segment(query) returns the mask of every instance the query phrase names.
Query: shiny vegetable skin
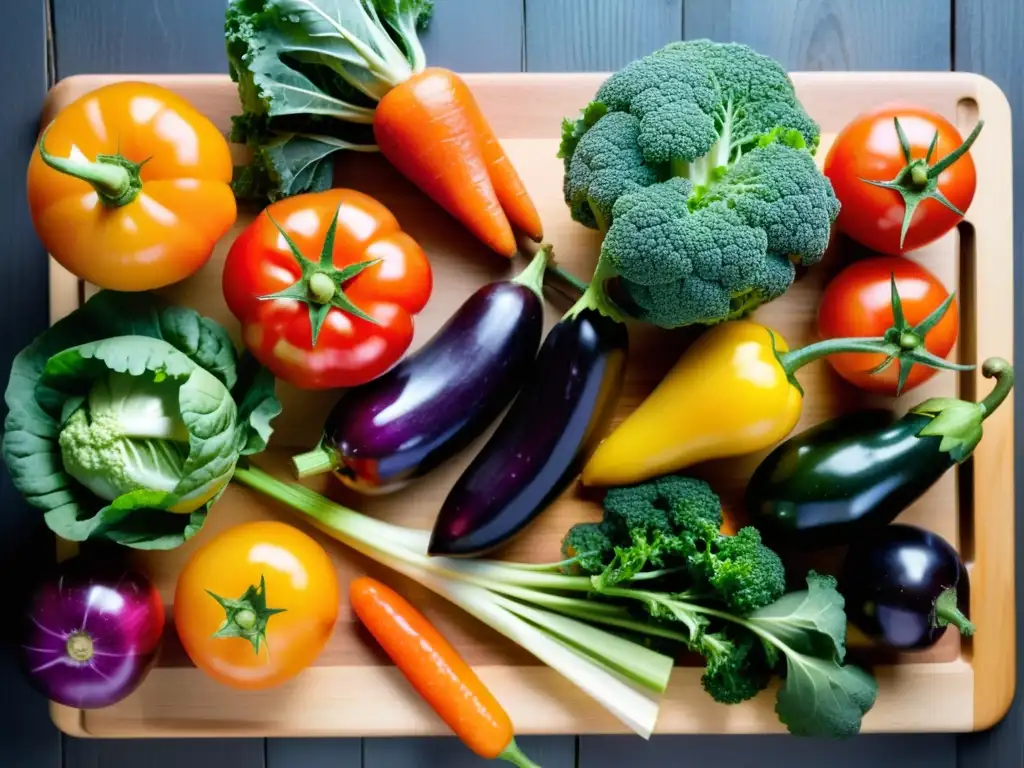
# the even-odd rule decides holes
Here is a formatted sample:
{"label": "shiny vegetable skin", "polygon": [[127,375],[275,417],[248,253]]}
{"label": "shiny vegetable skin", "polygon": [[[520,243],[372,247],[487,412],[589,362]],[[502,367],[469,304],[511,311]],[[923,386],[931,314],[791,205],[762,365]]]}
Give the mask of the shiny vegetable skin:
{"label": "shiny vegetable skin", "polygon": [[859,536],[891,523],[900,513],[933,485],[955,462],[949,454],[939,451],[940,437],[919,437],[920,430],[932,419],[926,415],[910,414],[898,420],[888,411],[875,410],[850,413],[808,429],[780,445],[758,466],[748,485],[746,501],[751,520],[770,544],[784,548],[806,549],[847,544]]}
{"label": "shiny vegetable skin", "polygon": [[361,492],[391,492],[435,468],[474,440],[512,401],[532,367],[543,332],[543,307],[540,291],[547,254],[542,252],[517,279],[488,284],[476,291],[423,347],[376,381],[346,391],[329,414],[320,448],[293,458],[299,478],[332,469],[343,483]]}
{"label": "shiny vegetable skin", "polygon": [[983,435],[982,424],[1000,405],[1013,388],[1014,371],[1003,358],[989,358],[983,362],[982,374],[996,381],[988,395],[978,404],[953,398],[932,398],[913,407],[900,420],[884,411],[854,412],[812,427],[775,448],[755,470],[747,487],[746,504],[750,518],[769,544],[778,548],[808,549],[847,544],[890,523],[953,466],[969,457]]}
{"label": "shiny vegetable skin", "polygon": [[55,260],[78,277],[99,287],[122,291],[142,291],[166,286],[191,276],[208,261],[217,242],[234,225],[237,209],[231,189],[232,163],[228,143],[217,127],[188,101],[169,90],[153,83],[124,81],[91,91],[64,108],[47,128],[32,155],[27,171],[27,193],[32,222],[42,243]]}
{"label": "shiny vegetable skin", "polygon": [[969,602],[969,581],[968,572],[955,549],[939,535],[914,526],[896,524],[888,526],[872,536],[856,543],[848,552],[840,577],[840,589],[846,600],[846,608],[850,621],[876,642],[899,650],[920,650],[933,646],[951,625],[964,636],[973,635],[975,628],[967,617]]}
{"label": "shiny vegetable skin", "polygon": [[488,759],[500,758],[520,766],[533,766],[516,745],[511,721],[501,705],[452,646],[424,616],[391,588],[369,577],[359,577],[350,582],[349,596],[351,608],[402,673],[416,690],[465,744],[478,756]]}
{"label": "shiny vegetable skin", "polygon": [[456,556],[476,555],[500,545],[516,535],[565,489],[596,445],[610,421],[624,377],[628,345],[626,326],[595,309],[586,308],[561,320],[547,335],[531,376],[494,435],[455,484],[444,503],[433,530],[429,550],[430,554]]}

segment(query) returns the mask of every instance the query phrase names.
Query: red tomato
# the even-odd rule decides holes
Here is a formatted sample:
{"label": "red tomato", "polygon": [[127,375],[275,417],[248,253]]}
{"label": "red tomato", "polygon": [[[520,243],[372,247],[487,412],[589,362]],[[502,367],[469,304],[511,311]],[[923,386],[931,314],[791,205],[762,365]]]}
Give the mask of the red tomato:
{"label": "red tomato", "polygon": [[[881,336],[895,324],[891,304],[891,278],[894,274],[907,325],[916,326],[945,301],[949,294],[938,278],[919,264],[907,258],[886,256],[865,259],[853,263],[837,275],[828,285],[822,295],[818,312],[818,333],[822,339],[848,337]],[[899,371],[899,363],[893,362],[883,372],[869,373],[884,360],[884,355],[864,353],[842,353],[827,357],[828,362],[841,377],[859,388],[876,393],[895,395]],[[956,341],[958,333],[958,309],[955,298],[937,325],[925,336],[924,347],[939,358],[946,358]],[[933,376],[937,370],[915,363],[904,387],[904,392],[914,388]]]}
{"label": "red tomato", "polygon": [[[242,324],[244,342],[253,355],[277,377],[305,390],[358,386],[381,375],[401,358],[413,339],[413,316],[423,309],[432,291],[432,272],[424,251],[399,225],[392,213],[376,199],[350,189],[335,189],[282,199],[263,210],[232,244],[223,270],[223,290],[227,305]],[[322,255],[333,218],[338,216],[332,249],[323,259]]]}
{"label": "red tomato", "polygon": [[[831,181],[841,206],[836,226],[846,235],[873,250],[885,254],[897,255],[919,248],[939,238],[958,224],[963,217],[936,198],[942,196],[961,212],[965,212],[972,202],[976,187],[975,166],[969,153],[965,153],[937,174],[932,170],[942,159],[962,146],[968,149],[982,126],[980,122],[965,142],[956,128],[944,117],[924,108],[905,105],[889,105],[861,115],[844,127],[829,150],[824,163],[824,173]],[[904,150],[893,119],[897,119],[907,139],[909,153]],[[869,182],[895,182],[893,188],[885,188]],[[929,147],[937,134],[937,143],[929,159]],[[909,225],[901,241],[902,229],[909,214]]]}

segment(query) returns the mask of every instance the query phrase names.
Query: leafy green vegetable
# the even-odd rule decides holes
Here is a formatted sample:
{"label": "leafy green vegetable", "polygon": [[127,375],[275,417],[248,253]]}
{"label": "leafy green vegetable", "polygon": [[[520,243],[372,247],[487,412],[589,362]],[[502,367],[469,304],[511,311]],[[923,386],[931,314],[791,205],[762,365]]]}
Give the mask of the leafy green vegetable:
{"label": "leafy green vegetable", "polygon": [[337,154],[344,151],[376,151],[370,127],[376,103],[392,88],[427,66],[418,31],[424,28],[434,10],[431,0],[230,0],[225,17],[226,46],[231,77],[237,85],[243,113],[234,119],[232,138],[253,148],[253,160],[237,172],[234,187],[238,197],[275,199],[304,192],[323,190],[330,185]]}
{"label": "leafy green vegetable", "polygon": [[[430,533],[385,523],[329,501],[305,487],[284,482],[256,468],[239,467],[234,479],[289,506],[343,543],[435,591],[516,642],[567,677],[641,735],[648,736],[657,716],[657,706],[637,689],[660,692],[667,686],[670,667],[665,657],[635,640],[655,646],[681,645],[705,656],[704,687],[715,700],[732,705],[750,699],[766,688],[785,660],[788,674],[776,701],[778,715],[793,733],[841,737],[856,733],[877,692],[875,681],[862,670],[843,665],[846,625],[844,602],[830,577],[809,573],[806,590],[790,593],[746,613],[729,608],[746,585],[761,593],[760,602],[777,592],[775,566],[764,567],[769,553],[754,536],[719,537],[721,510],[718,499],[704,481],[673,476],[608,493],[604,521],[573,526],[562,543],[571,560],[552,564],[518,564],[480,559],[429,558],[425,554]],[[717,570],[732,574],[727,590],[720,593],[711,580]],[[628,641],[594,625],[628,633]],[[634,684],[623,687],[622,675]],[[713,535],[716,547],[706,546]]]}
{"label": "leafy green vegetable", "polygon": [[29,503],[43,510],[48,527],[68,540],[105,539],[136,548],[165,549],[180,545],[202,527],[208,508],[226,488],[239,456],[263,450],[270,435],[270,422],[280,411],[270,374],[263,369],[253,370],[239,386],[236,353],[224,328],[189,309],[163,306],[154,295],[102,292],[41,335],[15,358],[5,397],[8,407],[2,453],[15,485]]}
{"label": "leafy green vegetable", "polygon": [[788,76],[779,63],[742,45],[701,40],[672,43],[610,75],[576,120],[564,120],[559,155],[565,163],[563,195],[575,221],[606,232],[594,281],[616,278],[623,298],[621,309],[635,317],[668,328],[740,318],[786,292],[795,277],[795,264],[812,265],[823,257],[840,205],[829,182],[818,169],[813,156],[820,140],[819,128],[801,107]]}

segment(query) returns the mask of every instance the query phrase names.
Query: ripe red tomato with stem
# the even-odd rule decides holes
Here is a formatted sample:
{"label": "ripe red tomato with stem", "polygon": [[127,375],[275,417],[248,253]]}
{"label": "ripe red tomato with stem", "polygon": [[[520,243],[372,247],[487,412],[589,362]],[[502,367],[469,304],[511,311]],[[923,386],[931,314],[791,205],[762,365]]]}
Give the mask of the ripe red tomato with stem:
{"label": "ripe red tomato with stem", "polygon": [[424,251],[382,203],[367,195],[352,189],[333,189],[281,199],[263,210],[236,239],[227,256],[223,272],[223,291],[228,308],[241,321],[243,342],[255,358],[279,378],[301,389],[322,389],[358,386],[381,375],[399,360],[413,341],[415,315],[423,309],[432,292],[432,271]]}
{"label": "ripe red tomato with stem", "polygon": [[861,114],[843,128],[830,148],[824,163],[824,173],[830,180],[841,205],[836,227],[848,237],[881,254],[898,255],[917,249],[934,241],[954,228],[963,218],[974,197],[977,183],[975,165],[968,151],[981,130],[984,122],[980,120],[965,140],[946,118],[929,109],[911,105],[888,105]]}
{"label": "ripe red tomato with stem", "polygon": [[[935,275],[913,260],[904,257],[880,256],[856,261],[847,266],[826,286],[820,301],[817,320],[818,331],[820,338],[876,337],[892,333],[911,334],[897,341],[903,343],[918,343],[938,359],[946,360],[958,337],[958,306],[955,298]],[[826,358],[834,370],[844,379],[858,388],[874,393],[893,395],[913,389],[932,377],[937,369],[920,365],[902,366],[890,363],[879,369],[887,361],[883,355],[866,353],[840,353]],[[902,317],[895,317],[893,310],[893,282],[898,293]],[[900,377],[905,377],[901,387]]]}

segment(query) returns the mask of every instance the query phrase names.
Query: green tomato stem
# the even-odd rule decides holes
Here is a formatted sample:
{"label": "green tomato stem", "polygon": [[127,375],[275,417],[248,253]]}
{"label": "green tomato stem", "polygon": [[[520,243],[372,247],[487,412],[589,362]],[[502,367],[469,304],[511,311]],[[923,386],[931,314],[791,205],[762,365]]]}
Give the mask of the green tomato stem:
{"label": "green tomato stem", "polygon": [[336,292],[336,286],[334,280],[328,275],[322,272],[316,272],[310,276],[308,285],[311,296],[313,300],[320,304],[329,304]]}

